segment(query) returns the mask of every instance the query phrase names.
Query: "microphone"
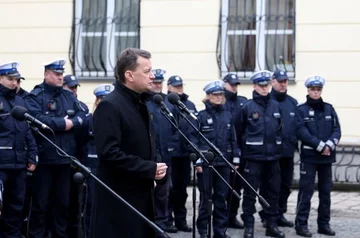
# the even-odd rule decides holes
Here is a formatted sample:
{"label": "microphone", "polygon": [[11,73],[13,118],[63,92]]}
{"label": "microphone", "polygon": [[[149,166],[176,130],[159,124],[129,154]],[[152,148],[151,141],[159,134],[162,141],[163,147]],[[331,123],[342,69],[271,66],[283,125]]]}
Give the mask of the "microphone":
{"label": "microphone", "polygon": [[160,106],[162,110],[163,110],[169,115],[171,116],[169,117],[173,117],[173,115],[169,110],[163,101],[163,97],[159,94],[155,94],[153,97],[153,101]]}
{"label": "microphone", "polygon": [[19,106],[15,106],[11,111],[11,116],[17,120],[22,121],[26,120],[28,122],[31,124],[32,124],[45,130],[49,130],[52,131],[52,129],[45,124],[35,118],[29,114],[28,115],[28,111],[26,108]]}
{"label": "microphone", "polygon": [[168,96],[168,99],[171,104],[176,105],[178,106],[180,110],[185,112],[186,114],[190,115],[193,119],[197,120],[197,117],[191,112],[190,111],[186,106],[185,104],[180,101],[180,96],[179,98],[178,94],[174,93],[170,93]]}

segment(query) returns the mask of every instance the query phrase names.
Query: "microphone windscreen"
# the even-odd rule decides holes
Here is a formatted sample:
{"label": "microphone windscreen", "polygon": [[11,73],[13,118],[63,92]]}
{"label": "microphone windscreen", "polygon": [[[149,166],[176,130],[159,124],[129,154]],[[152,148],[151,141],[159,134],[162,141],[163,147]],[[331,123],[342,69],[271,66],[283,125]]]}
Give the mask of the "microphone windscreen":
{"label": "microphone windscreen", "polygon": [[205,158],[209,161],[212,161],[214,158],[214,154],[211,152],[205,152],[204,154]]}
{"label": "microphone windscreen", "polygon": [[28,111],[26,108],[19,106],[15,106],[11,111],[11,116],[17,120],[21,121],[25,120],[25,113],[29,112]]}
{"label": "microphone windscreen", "polygon": [[190,159],[191,161],[195,161],[199,158],[198,157],[195,153],[191,153],[190,155]]}
{"label": "microphone windscreen", "polygon": [[175,93],[172,93],[168,94],[168,101],[172,104],[176,105],[180,99],[179,95]]}
{"label": "microphone windscreen", "polygon": [[159,94],[155,94],[153,97],[153,101],[157,104],[159,104],[163,101],[163,97]]}

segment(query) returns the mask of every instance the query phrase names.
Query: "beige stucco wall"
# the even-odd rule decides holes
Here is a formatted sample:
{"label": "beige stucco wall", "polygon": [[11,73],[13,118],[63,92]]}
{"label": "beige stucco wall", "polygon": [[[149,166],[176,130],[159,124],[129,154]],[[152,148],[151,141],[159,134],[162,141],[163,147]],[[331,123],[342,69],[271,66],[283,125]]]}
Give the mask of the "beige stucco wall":
{"label": "beige stucco wall", "polygon": [[301,98],[305,91],[303,86],[305,77],[310,74],[317,73],[323,75],[327,80],[323,94],[323,98],[334,105],[339,115],[342,128],[344,141],[351,139],[360,140],[360,127],[358,123],[360,116],[360,102],[358,89],[360,85],[360,78],[358,72],[359,68],[360,50],[360,16],[357,11],[360,7],[360,1],[356,0],[347,0],[343,1],[331,0],[301,0],[297,2],[297,16],[296,61],[297,87],[293,90],[296,97]]}
{"label": "beige stucco wall", "polygon": [[[0,0],[0,34],[1,38],[0,45],[0,62],[18,61],[20,63],[19,68],[20,72],[26,79],[23,83],[22,87],[29,91],[37,84],[41,83],[43,79],[43,68],[42,63],[52,61],[61,58],[68,60],[68,53],[70,41],[72,14],[72,0]],[[96,83],[84,83],[79,89],[79,98],[92,107],[93,99],[92,91]],[[69,64],[65,73],[71,73]]]}
{"label": "beige stucco wall", "polygon": [[[327,80],[324,90],[323,98],[334,105],[339,114],[343,129],[343,139],[360,139],[360,128],[356,123],[360,116],[360,103],[357,99],[357,89],[360,84],[357,72],[360,55],[360,16],[357,11],[360,7],[360,0],[298,0],[296,8],[297,15],[296,62],[296,84],[289,86],[289,92],[297,98],[300,102],[304,101],[306,90],[304,86],[304,80],[308,75],[316,73],[323,75]],[[205,83],[219,77],[219,71],[216,60],[216,42],[218,30],[218,20],[220,8],[220,0],[141,0],[141,47],[152,52],[153,56],[153,68],[161,67],[167,70],[167,77],[176,74],[182,76],[186,83],[185,90],[200,109],[203,107],[201,100],[204,95],[202,89]],[[29,90],[35,85],[42,81],[43,69],[41,63],[58,58],[64,58],[68,60],[72,13],[72,0],[0,0],[0,33],[1,37],[0,52],[0,62],[19,61],[21,73],[26,77],[23,87]],[[93,98],[92,90],[97,83],[83,83],[79,91],[79,98],[92,108]],[[252,85],[244,85],[239,88],[239,93],[245,96],[251,97]]]}

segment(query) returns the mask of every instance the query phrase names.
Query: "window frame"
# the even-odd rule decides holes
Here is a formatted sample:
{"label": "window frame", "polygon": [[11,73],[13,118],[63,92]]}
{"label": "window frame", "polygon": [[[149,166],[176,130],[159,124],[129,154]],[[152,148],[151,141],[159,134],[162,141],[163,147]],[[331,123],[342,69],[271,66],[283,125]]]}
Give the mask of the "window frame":
{"label": "window frame", "polygon": [[[82,19],[83,0],[75,0],[74,7],[75,14],[74,25],[75,30],[73,59],[74,61],[73,63],[74,73],[79,79],[90,80],[109,79],[113,80],[115,71],[116,60],[117,56],[120,52],[116,52],[116,47],[117,37],[138,37],[137,43],[140,48],[140,27],[137,27],[137,31],[116,31],[117,25],[113,22],[114,14],[116,7],[116,0],[103,0],[107,1],[106,6],[106,29],[104,32],[92,31],[83,31],[83,24],[80,23]],[[105,50],[106,48],[106,59],[105,64],[106,72],[102,69],[98,70],[92,70],[82,69],[84,60],[83,41],[83,37],[90,37],[95,37],[93,38],[104,36],[106,39]],[[138,13],[137,17],[138,19],[138,25],[140,25],[140,10],[141,6],[139,0]]]}
{"label": "window frame", "polygon": [[[295,30],[291,29],[266,29],[266,25],[268,16],[266,14],[266,4],[268,4],[268,0],[256,0],[256,26],[254,30],[232,30],[228,29],[229,5],[229,0],[222,0],[221,11],[220,23],[221,27],[221,64],[220,63],[221,78],[225,77],[229,73],[237,74],[241,81],[247,82],[253,73],[257,71],[266,69],[266,36],[271,35],[293,35]],[[248,36],[251,35],[255,35],[255,42],[256,47],[255,54],[255,71],[234,71],[228,69],[227,64],[229,57],[229,36]],[[290,81],[295,81],[295,73],[296,69],[294,65],[293,71],[286,71]],[[266,19],[260,19],[262,15]],[[294,8],[296,7],[294,0]],[[294,38],[294,45],[295,43],[295,36]],[[257,23],[262,22],[259,24]]]}

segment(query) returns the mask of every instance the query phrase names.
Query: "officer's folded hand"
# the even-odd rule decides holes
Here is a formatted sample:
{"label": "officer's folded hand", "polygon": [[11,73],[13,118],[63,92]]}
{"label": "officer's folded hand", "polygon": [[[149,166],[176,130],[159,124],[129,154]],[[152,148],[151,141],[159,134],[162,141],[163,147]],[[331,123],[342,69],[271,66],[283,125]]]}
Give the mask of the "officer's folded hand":
{"label": "officer's folded hand", "polygon": [[330,148],[327,146],[325,146],[324,151],[323,149],[322,155],[329,156],[330,156],[331,152]]}
{"label": "officer's folded hand", "polygon": [[64,118],[65,120],[66,126],[65,130],[68,131],[71,129],[72,129],[73,125],[73,123],[69,118],[68,120],[68,116],[67,114]]}
{"label": "officer's folded hand", "polygon": [[198,173],[202,173],[203,171],[202,167],[201,166],[197,166],[196,169],[197,174]]}
{"label": "officer's folded hand", "polygon": [[28,163],[27,168],[27,170],[32,172],[33,171],[36,169],[36,165],[34,164]]}

